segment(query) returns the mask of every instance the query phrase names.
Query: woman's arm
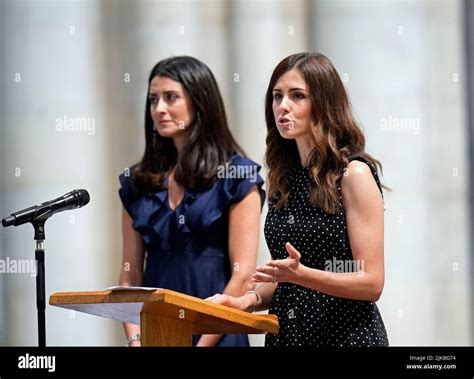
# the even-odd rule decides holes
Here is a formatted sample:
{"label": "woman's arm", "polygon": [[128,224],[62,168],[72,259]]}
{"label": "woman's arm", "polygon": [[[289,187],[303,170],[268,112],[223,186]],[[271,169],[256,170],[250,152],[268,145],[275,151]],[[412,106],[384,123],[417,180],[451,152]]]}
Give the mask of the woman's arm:
{"label": "woman's arm", "polygon": [[[252,275],[255,271],[257,258],[259,235],[260,223],[261,199],[256,185],[246,196],[243,200],[231,207],[229,213],[229,232],[228,247],[232,273],[231,278],[224,290],[224,294],[236,297],[242,296],[245,292],[253,289],[255,285],[252,281]],[[223,335],[203,335],[199,341],[197,346],[214,346]]]}
{"label": "woman's arm", "polygon": [[[242,296],[236,297],[223,294],[216,294],[206,299],[207,300],[219,304],[224,305],[241,310],[249,312],[260,311],[264,311],[269,309],[273,295],[278,283],[266,283],[254,289],[252,293],[246,293]],[[259,282],[257,275],[255,272],[252,276],[252,283],[256,283]]]}
{"label": "woman's arm", "polygon": [[278,282],[290,282],[334,296],[358,300],[377,301],[380,297],[384,283],[384,211],[383,202],[380,192],[369,168],[366,164],[358,161],[351,161],[341,183],[342,199],[346,213],[346,219],[349,238],[353,256],[356,262],[360,262],[358,272],[338,273],[309,268],[299,263],[300,255],[288,242],[286,247],[290,257],[286,259],[268,262],[266,267],[257,268],[257,280],[261,282],[270,282],[273,275]]}
{"label": "woman's arm", "polygon": [[[143,241],[139,233],[134,230],[132,226],[132,219],[126,210],[124,208],[122,214],[122,227],[123,249],[123,254],[122,265],[119,280],[119,286],[141,286],[142,284],[144,257],[144,248]],[[140,333],[140,327],[134,324],[124,323],[125,336],[130,337]],[[140,341],[133,341],[130,346],[140,346]]]}
{"label": "woman's arm", "polygon": [[[250,312],[267,310],[269,307],[275,290],[277,286],[277,283],[267,283],[258,287],[258,288],[239,297],[235,297],[224,294],[216,294],[206,299],[205,300],[224,305],[241,310]],[[255,291],[258,294],[254,294]]]}

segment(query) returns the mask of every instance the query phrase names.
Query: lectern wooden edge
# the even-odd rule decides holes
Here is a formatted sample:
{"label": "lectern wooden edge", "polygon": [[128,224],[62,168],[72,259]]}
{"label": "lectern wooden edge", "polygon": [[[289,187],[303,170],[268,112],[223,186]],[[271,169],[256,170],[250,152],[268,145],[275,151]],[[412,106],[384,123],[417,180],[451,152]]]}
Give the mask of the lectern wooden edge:
{"label": "lectern wooden edge", "polygon": [[261,315],[245,312],[170,290],[158,289],[153,291],[137,290],[76,292],[57,292],[50,296],[49,301],[50,305],[108,318],[119,321],[133,323],[141,326],[141,346],[192,346],[192,334],[247,334],[278,333],[278,321],[276,315]]}

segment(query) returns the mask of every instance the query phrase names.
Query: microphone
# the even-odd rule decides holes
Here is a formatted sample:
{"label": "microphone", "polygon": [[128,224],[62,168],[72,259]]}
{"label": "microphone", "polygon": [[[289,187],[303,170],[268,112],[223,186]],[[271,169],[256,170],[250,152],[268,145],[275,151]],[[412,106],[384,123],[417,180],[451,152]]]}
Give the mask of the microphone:
{"label": "microphone", "polygon": [[50,201],[18,211],[3,219],[1,224],[5,227],[13,225],[16,226],[29,222],[44,221],[53,215],[53,214],[67,210],[79,208],[89,203],[90,199],[89,193],[83,189],[71,191],[62,196]]}

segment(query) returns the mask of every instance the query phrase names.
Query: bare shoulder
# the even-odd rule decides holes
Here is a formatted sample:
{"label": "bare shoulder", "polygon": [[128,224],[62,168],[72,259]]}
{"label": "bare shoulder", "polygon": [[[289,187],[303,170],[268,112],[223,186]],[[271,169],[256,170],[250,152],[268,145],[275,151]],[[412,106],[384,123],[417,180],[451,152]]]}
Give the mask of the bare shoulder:
{"label": "bare shoulder", "polygon": [[374,181],[375,182],[371,171],[369,167],[366,163],[360,161],[354,160],[349,163],[345,171],[342,179],[342,183],[345,184],[345,187],[364,183],[365,182],[370,182]]}
{"label": "bare shoulder", "polygon": [[363,162],[354,160],[349,163],[341,181],[341,190],[343,199],[351,199],[357,202],[365,202],[369,201],[375,197],[381,197],[377,184],[368,165]]}

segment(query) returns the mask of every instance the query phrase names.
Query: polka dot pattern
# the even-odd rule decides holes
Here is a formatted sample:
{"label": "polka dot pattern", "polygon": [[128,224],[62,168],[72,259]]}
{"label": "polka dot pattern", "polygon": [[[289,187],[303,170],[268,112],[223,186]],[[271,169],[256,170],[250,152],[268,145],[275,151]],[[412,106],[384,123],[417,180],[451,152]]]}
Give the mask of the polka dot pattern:
{"label": "polka dot pattern", "polygon": [[[265,346],[306,346],[325,347],[348,346],[389,346],[385,327],[376,304],[372,302],[340,298],[290,283],[279,283],[273,296],[269,312],[278,316],[280,328],[279,334],[266,334]],[[270,201],[264,229],[266,241],[273,259],[284,259],[288,257],[285,247],[285,242],[290,242],[301,254],[301,263],[312,268],[324,270],[329,260],[353,261],[346,224],[339,182],[338,187],[340,196],[341,212],[330,214],[317,207],[311,205],[306,191],[310,178],[309,169],[302,167],[298,160],[293,167],[290,178],[290,192],[287,206],[279,210],[271,206],[274,202]],[[362,157],[353,157],[368,164],[380,189],[380,184],[375,168]]]}

